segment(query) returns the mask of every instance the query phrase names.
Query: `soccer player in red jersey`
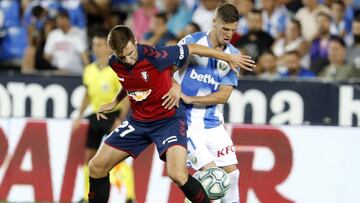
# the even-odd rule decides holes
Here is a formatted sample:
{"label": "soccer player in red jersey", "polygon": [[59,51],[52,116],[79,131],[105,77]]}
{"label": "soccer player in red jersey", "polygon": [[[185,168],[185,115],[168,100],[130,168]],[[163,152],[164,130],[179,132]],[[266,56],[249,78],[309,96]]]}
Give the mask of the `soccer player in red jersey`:
{"label": "soccer player in red jersey", "polygon": [[97,114],[98,118],[106,119],[105,113],[113,109],[127,95],[132,109],[128,118],[107,137],[97,153],[89,163],[90,188],[89,197],[89,203],[107,203],[109,195],[110,186],[108,172],[118,163],[130,156],[135,158],[151,143],[155,143],[160,157],[166,164],[167,173],[171,180],[180,188],[188,199],[194,203],[206,203],[210,202],[202,186],[198,181],[188,174],[186,166],[187,152],[187,141],[186,132],[187,128],[185,119],[184,108],[181,102],[179,104],[180,89],[178,85],[173,86],[172,73],[172,66],[183,67],[189,55],[196,54],[201,56],[217,58],[228,62],[234,71],[238,73],[236,67],[241,67],[248,70],[254,67],[254,62],[247,56],[238,54],[233,56],[204,46],[195,44],[187,45],[178,45],[158,48],[137,44],[132,32],[128,27],[119,25],[114,27],[108,35],[108,44],[114,53],[109,60],[109,65],[117,75],[123,87],[111,103],[103,105]]}

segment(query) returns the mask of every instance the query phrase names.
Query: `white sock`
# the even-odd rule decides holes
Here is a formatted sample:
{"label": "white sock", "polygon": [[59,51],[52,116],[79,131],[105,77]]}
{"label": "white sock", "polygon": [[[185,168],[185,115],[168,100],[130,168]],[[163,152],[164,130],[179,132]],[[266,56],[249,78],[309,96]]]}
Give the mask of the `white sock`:
{"label": "white sock", "polygon": [[239,187],[238,185],[240,172],[238,171],[240,170],[236,170],[229,173],[228,173],[230,180],[230,186],[229,190],[225,196],[221,199],[221,203],[238,203],[240,202]]}

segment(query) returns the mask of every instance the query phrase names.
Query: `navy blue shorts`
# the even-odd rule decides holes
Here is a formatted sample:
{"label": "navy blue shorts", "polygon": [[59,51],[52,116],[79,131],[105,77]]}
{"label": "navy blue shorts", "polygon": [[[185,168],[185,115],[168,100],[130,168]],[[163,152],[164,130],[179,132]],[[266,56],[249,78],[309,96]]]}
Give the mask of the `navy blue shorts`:
{"label": "navy blue shorts", "polygon": [[187,150],[187,138],[186,134],[187,128],[186,122],[183,111],[178,109],[176,114],[172,117],[160,120],[148,122],[143,122],[133,119],[130,115],[126,121],[125,121],[113,131],[109,135],[105,140],[105,144],[130,154],[134,159],[147,147],[154,142],[156,146],[161,160],[166,161],[165,151],[172,146],[177,145],[183,146]]}

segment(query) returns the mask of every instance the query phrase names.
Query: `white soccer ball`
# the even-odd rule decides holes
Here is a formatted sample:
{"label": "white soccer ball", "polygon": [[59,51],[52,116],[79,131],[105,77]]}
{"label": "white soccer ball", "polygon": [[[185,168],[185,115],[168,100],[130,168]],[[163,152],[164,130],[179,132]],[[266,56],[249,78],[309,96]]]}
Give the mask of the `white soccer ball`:
{"label": "white soccer ball", "polygon": [[214,200],[219,199],[225,196],[228,191],[230,187],[230,179],[228,175],[223,169],[217,167],[213,167],[203,171],[199,171],[194,174],[193,177],[199,181],[201,183],[205,190],[209,198],[209,199]]}

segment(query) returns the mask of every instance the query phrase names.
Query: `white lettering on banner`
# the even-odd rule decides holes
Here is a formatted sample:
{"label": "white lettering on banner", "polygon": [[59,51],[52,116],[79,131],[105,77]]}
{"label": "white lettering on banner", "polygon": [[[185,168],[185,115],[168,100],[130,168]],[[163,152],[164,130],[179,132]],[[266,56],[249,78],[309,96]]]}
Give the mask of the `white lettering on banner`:
{"label": "white lettering on banner", "polygon": [[[71,106],[75,109],[70,113],[69,114],[69,118],[76,118],[79,114],[80,107],[82,102],[82,100],[86,92],[86,90],[85,86],[79,86],[75,88],[71,94],[71,96],[70,100]],[[91,106],[90,106],[85,110],[84,115],[88,115],[92,112]],[[63,110],[67,112],[67,109],[65,109]]]}
{"label": "white lettering on banner", "polygon": [[357,119],[357,124],[354,125],[356,126],[360,126],[360,100],[358,100],[354,99],[354,88],[351,86],[347,85],[345,86],[341,86],[339,89],[339,121],[339,125],[344,126],[352,126],[353,116],[354,115]]}
{"label": "white lettering on banner", "polygon": [[244,123],[245,112],[245,108],[247,104],[251,105],[253,114],[252,119],[252,123],[257,124],[265,124],[266,122],[266,116],[267,102],[266,97],[261,91],[252,89],[247,91],[243,93],[236,89],[233,89],[232,93],[229,98],[228,102],[229,104],[229,122],[234,123]]}
{"label": "white lettering on banner", "polygon": [[[240,202],[249,203],[267,202],[286,203],[301,202],[352,203],[359,202],[358,188],[360,187],[360,159],[359,155],[360,128],[352,127],[306,126],[295,126],[227,125],[231,130],[237,155],[240,162],[236,165],[243,173],[239,181],[241,193]],[[55,119],[39,120],[12,118],[8,119],[0,118],[0,146],[6,146],[4,153],[0,153],[0,200],[14,202],[33,202],[39,200],[50,202],[74,202],[82,198],[83,192],[82,155],[86,150],[80,147],[85,141],[87,127],[84,124],[78,132],[71,134],[72,119]],[[152,147],[146,151],[134,161],[136,195],[138,202],[151,203],[171,203],[184,201],[181,193],[165,174],[166,166],[159,158],[156,149]],[[112,195],[117,191],[112,189],[109,203],[125,203],[124,192],[116,197]],[[45,177],[39,180],[38,176]]]}
{"label": "white lettering on banner", "polygon": [[50,85],[45,88],[38,84],[32,83],[28,84],[16,82],[9,82],[7,88],[13,99],[13,115],[18,117],[25,116],[25,109],[26,101],[29,97],[31,105],[31,117],[42,118],[46,116],[46,104],[49,99],[51,99],[53,103],[54,117],[57,118],[67,118],[67,111],[63,111],[67,108],[68,102],[67,100],[68,96],[66,90],[60,85],[54,84]]}
{"label": "white lettering on banner", "polygon": [[210,74],[201,74],[197,73],[195,69],[192,69],[190,76],[191,79],[196,79],[197,81],[206,83],[210,84],[215,85],[214,90],[217,90],[220,83],[216,81],[215,80]]}
{"label": "white lettering on banner", "polygon": [[[243,93],[236,89],[234,89],[228,101],[229,105],[229,122],[234,123],[244,123],[245,118],[245,107],[250,104],[252,108],[252,123],[257,124],[265,124],[267,116],[267,100],[265,94],[259,90],[253,89],[248,90]],[[299,124],[303,123],[304,111],[304,103],[302,97],[297,93],[293,91],[286,90],[282,90],[277,92],[270,100],[270,108],[274,115],[270,120],[269,123],[274,124],[281,124],[285,123],[294,124]],[[286,102],[289,106],[289,111],[284,112]]]}
{"label": "white lettering on banner", "polygon": [[[9,82],[6,87],[0,84],[0,117],[25,117],[26,113],[26,103],[30,103],[30,116],[37,118],[46,118],[47,102],[51,99],[53,113],[52,118],[68,118],[66,117],[75,118],[78,114],[78,110],[80,107],[85,90],[85,86],[78,86],[72,91],[70,97],[69,96],[66,90],[62,85],[52,84],[45,87],[39,84],[33,83],[28,84],[20,82]],[[69,103],[68,99],[70,99],[70,105],[74,108],[73,112],[68,112],[68,107]],[[93,111],[87,107],[85,114],[88,114]]]}
{"label": "white lettering on banner", "polygon": [[11,101],[10,97],[7,92],[7,91],[1,83],[0,86],[0,117],[10,117],[11,115]]}
{"label": "white lettering on banner", "polygon": [[[269,123],[274,124],[281,124],[288,123],[296,125],[301,124],[303,123],[304,105],[303,99],[302,99],[301,95],[296,92],[287,90],[283,90],[278,92],[272,97],[270,104],[270,108],[275,115],[270,119]],[[288,111],[284,112],[284,110],[286,106],[285,104],[289,104],[290,107]]]}

